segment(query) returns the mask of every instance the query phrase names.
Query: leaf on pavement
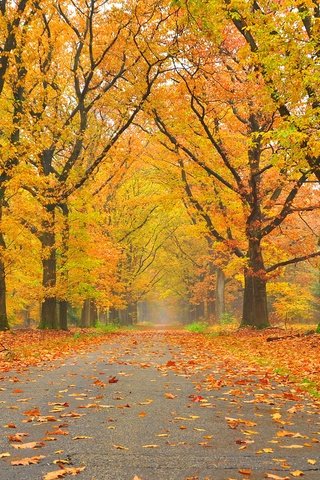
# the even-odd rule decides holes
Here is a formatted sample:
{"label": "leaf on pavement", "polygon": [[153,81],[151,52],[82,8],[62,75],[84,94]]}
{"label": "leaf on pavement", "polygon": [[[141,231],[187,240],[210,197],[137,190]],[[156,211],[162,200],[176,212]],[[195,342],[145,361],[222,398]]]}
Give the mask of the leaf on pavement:
{"label": "leaf on pavement", "polygon": [[0,459],[3,458],[10,457],[11,456],[9,452],[2,452],[4,453],[0,453]]}
{"label": "leaf on pavement", "polygon": [[177,397],[178,396],[171,393],[165,393],[165,398],[169,399],[173,399]]}
{"label": "leaf on pavement", "polygon": [[45,456],[41,455],[40,456],[36,456],[23,458],[18,460],[15,460],[11,461],[11,465],[16,466],[24,466],[33,464],[37,464],[39,463],[41,459],[45,458]]}
{"label": "leaf on pavement", "polygon": [[268,474],[267,473],[266,478],[274,480],[290,480],[290,477],[286,476],[281,476],[273,474]]}
{"label": "leaf on pavement", "polygon": [[45,445],[44,442],[28,442],[30,443],[13,444],[12,442],[11,446],[14,448],[19,449],[40,448],[44,446]]}
{"label": "leaf on pavement", "polygon": [[108,383],[112,384],[115,383],[117,383],[119,381],[115,376],[111,376],[110,378],[109,376]]}
{"label": "leaf on pavement", "polygon": [[85,466],[81,467],[69,467],[54,471],[48,473],[43,476],[43,480],[56,480],[65,476],[70,475],[76,475],[78,474],[86,468]]}

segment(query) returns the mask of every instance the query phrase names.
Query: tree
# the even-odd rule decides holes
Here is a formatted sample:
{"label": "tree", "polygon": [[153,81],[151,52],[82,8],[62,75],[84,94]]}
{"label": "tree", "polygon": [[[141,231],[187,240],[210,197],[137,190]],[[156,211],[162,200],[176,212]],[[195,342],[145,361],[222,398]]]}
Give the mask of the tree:
{"label": "tree", "polygon": [[20,105],[29,122],[28,133],[34,143],[33,154],[25,160],[34,178],[23,186],[39,202],[43,223],[38,237],[42,244],[43,284],[46,294],[43,301],[41,328],[57,328],[56,291],[57,276],[55,227],[58,208],[64,210],[68,198],[94,174],[102,162],[108,161],[109,152],[132,123],[150,94],[153,85],[157,80],[168,57],[168,40],[165,46],[157,41],[163,37],[163,26],[176,12],[163,9],[158,1],[146,6],[141,2],[126,2],[126,8],[120,8],[115,2],[108,9],[103,1],[92,0],[88,3],[83,2],[73,9],[68,8],[69,2],[60,2],[58,6],[42,4],[38,5],[37,28],[43,33],[32,38],[21,59],[26,72],[25,79],[28,94]]}
{"label": "tree", "polygon": [[[265,267],[263,251],[272,239],[276,229],[284,224],[290,216],[320,208],[315,190],[307,181],[312,180],[317,168],[305,162],[294,168],[289,160],[292,151],[281,143],[282,119],[269,96],[263,78],[257,80],[254,69],[241,55],[244,41],[224,38],[218,46],[208,39],[200,44],[196,36],[188,36],[185,45],[180,41],[180,55],[175,59],[177,92],[174,97],[175,111],[185,112],[183,118],[177,118],[167,102],[161,106],[159,100],[153,110],[155,122],[166,141],[166,147],[174,156],[179,157],[194,171],[202,170],[207,178],[205,192],[201,191],[202,198],[189,188],[189,195],[195,209],[206,224],[211,236],[228,247],[230,252],[244,260],[244,295],[242,325],[252,325],[260,328],[268,325],[267,298],[266,287],[269,273],[283,266],[319,256],[314,238],[309,251],[305,253],[305,245],[300,245],[304,252]],[[310,203],[305,208],[304,195],[310,195]],[[232,211],[235,216],[234,221],[230,222]],[[217,220],[217,210],[220,214]]]}

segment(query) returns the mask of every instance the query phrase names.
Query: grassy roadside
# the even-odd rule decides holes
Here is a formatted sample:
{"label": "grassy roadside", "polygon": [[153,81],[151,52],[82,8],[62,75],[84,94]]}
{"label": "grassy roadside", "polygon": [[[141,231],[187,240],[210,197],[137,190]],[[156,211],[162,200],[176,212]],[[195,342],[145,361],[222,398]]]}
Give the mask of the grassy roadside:
{"label": "grassy roadside", "polygon": [[218,347],[230,353],[240,360],[244,360],[251,364],[271,368],[274,373],[285,377],[294,383],[302,389],[307,391],[314,396],[320,398],[320,335],[315,333],[313,334],[306,334],[306,330],[311,330],[313,326],[293,326],[288,329],[273,328],[262,331],[258,331],[251,329],[238,329],[234,326],[208,328],[203,334],[209,339],[213,347]]}

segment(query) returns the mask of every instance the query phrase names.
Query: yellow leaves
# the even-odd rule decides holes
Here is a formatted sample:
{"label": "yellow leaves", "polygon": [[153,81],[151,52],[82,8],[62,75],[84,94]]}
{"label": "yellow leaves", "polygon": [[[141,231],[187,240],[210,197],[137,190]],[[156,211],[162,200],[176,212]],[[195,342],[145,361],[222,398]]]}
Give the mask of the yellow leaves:
{"label": "yellow leaves", "polygon": [[0,453],[0,459],[8,457],[9,457],[12,455],[8,452],[2,452],[4,453]]}
{"label": "yellow leaves", "polygon": [[257,454],[269,453],[267,454],[272,453],[275,451],[271,448],[263,448],[259,450],[258,449]]}
{"label": "yellow leaves", "polygon": [[146,444],[148,445],[143,445],[142,448],[159,448],[159,445],[155,444]]}
{"label": "yellow leaves", "polygon": [[294,470],[296,471],[292,471],[290,472],[293,477],[300,477],[304,475],[304,474],[305,473],[300,470]]}
{"label": "yellow leaves", "polygon": [[290,480],[290,477],[286,476],[285,477],[274,474],[268,473],[265,476],[265,478],[273,480]]}
{"label": "yellow leaves", "polygon": [[113,446],[112,444],[113,448],[120,450],[129,450],[129,448],[122,445],[113,444]]}
{"label": "yellow leaves", "polygon": [[309,459],[307,460],[308,464],[313,465],[315,465],[317,462],[317,460],[313,459]]}
{"label": "yellow leaves", "polygon": [[283,446],[281,444],[280,448],[291,449],[299,449],[304,448],[304,445],[295,444],[291,444],[293,445]]}

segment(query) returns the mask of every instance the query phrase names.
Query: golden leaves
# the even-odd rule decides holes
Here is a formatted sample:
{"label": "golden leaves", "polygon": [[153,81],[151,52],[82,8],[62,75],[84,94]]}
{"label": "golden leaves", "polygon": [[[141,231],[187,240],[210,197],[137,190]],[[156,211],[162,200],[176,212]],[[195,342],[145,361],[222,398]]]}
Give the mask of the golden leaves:
{"label": "golden leaves", "polygon": [[43,480],[57,480],[66,476],[71,475],[76,475],[80,473],[85,470],[85,466],[81,467],[67,467],[59,470],[53,471],[48,473],[43,476]]}
{"label": "golden leaves", "polygon": [[24,466],[33,464],[37,464],[46,456],[41,455],[40,456],[36,456],[23,458],[18,460],[14,460],[9,463],[14,466]]}

